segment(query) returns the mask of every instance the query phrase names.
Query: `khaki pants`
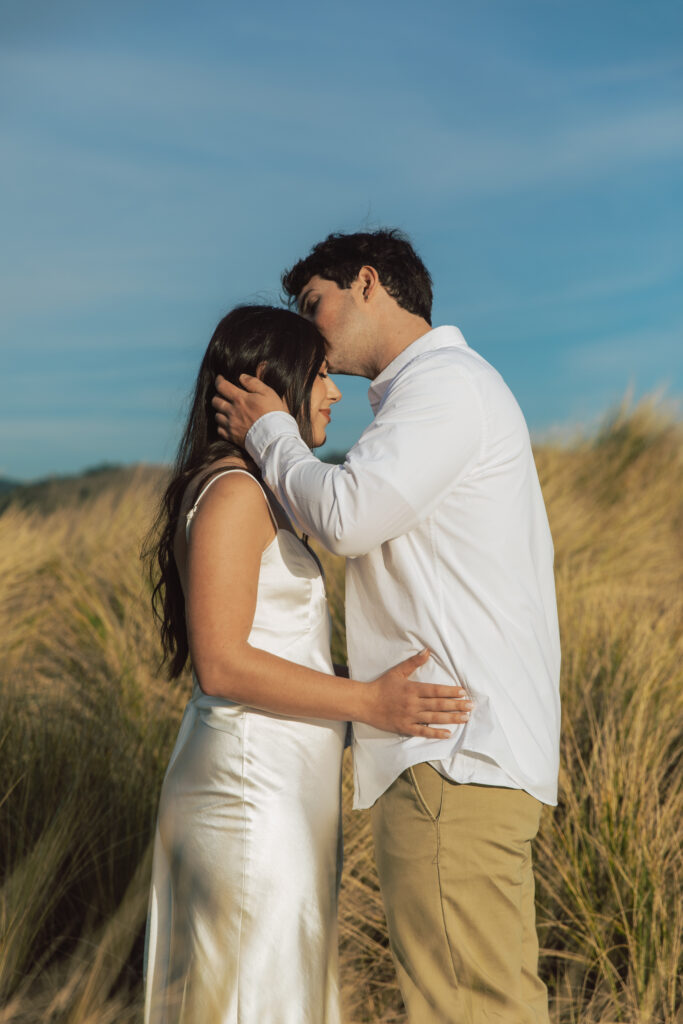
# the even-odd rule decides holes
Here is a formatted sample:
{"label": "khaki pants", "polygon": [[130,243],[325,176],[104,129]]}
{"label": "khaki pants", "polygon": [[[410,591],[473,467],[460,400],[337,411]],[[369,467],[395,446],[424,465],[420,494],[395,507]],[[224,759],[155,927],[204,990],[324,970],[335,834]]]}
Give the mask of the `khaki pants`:
{"label": "khaki pants", "polygon": [[534,890],[530,844],[538,829],[542,804],[522,790],[451,783],[426,763],[406,770],[373,806],[372,819],[376,858],[394,960],[410,1024],[548,1024],[547,992],[537,973],[538,945],[535,927]]}

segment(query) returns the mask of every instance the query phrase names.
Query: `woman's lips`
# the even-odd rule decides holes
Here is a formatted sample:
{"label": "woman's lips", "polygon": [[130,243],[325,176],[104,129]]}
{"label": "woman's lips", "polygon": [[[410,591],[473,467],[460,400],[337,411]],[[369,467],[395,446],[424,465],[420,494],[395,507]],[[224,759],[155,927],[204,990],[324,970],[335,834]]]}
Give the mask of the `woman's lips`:
{"label": "woman's lips", "polygon": [[329,410],[323,409],[319,411],[327,420],[329,423],[331,420],[331,414]]}

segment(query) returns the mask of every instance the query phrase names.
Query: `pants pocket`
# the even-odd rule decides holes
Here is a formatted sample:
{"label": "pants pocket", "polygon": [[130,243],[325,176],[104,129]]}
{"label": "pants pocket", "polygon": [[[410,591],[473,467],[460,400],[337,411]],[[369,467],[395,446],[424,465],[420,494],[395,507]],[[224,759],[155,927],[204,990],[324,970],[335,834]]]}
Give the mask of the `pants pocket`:
{"label": "pants pocket", "polygon": [[444,786],[444,779],[437,770],[427,763],[421,763],[408,768],[408,775],[416,797],[422,808],[432,821],[438,821],[441,811]]}

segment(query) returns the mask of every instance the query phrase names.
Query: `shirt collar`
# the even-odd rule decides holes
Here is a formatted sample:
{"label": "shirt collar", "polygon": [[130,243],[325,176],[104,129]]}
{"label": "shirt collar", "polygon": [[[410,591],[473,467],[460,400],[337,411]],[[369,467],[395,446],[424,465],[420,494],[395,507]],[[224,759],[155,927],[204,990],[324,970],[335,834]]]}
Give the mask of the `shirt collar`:
{"label": "shirt collar", "polygon": [[369,402],[375,414],[389,386],[401,370],[418,356],[425,352],[453,346],[468,348],[467,344],[462,334],[458,328],[453,326],[440,326],[429,331],[409,345],[396,356],[372,382],[368,391]]}

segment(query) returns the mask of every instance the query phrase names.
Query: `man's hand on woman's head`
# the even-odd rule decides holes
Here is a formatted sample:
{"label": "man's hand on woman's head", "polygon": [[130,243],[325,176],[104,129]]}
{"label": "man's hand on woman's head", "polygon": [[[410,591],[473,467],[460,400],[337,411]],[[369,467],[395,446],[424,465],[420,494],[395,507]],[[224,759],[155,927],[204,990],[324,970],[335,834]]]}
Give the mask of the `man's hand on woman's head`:
{"label": "man's hand on woman's head", "polygon": [[257,377],[241,374],[240,379],[241,387],[237,387],[219,375],[215,381],[217,393],[212,400],[219,435],[243,448],[247,432],[256,421],[269,412],[276,411],[289,412],[286,402],[272,389],[266,385]]}

